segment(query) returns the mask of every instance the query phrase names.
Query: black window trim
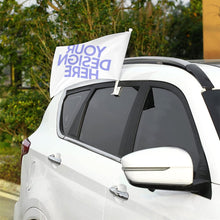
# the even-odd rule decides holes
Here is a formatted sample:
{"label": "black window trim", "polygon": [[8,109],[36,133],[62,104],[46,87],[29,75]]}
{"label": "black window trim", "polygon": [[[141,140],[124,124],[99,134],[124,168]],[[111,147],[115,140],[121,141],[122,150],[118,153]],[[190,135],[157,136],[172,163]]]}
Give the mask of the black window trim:
{"label": "black window trim", "polygon": [[[122,157],[127,154],[132,153],[133,151],[135,140],[136,135],[142,111],[146,98],[146,93],[147,95],[149,91],[149,87],[146,86],[146,82],[144,81],[135,81],[139,83],[140,88],[135,101],[133,105],[127,121],[120,145],[120,156]],[[120,83],[119,82],[119,86],[134,86],[134,81],[124,81]]]}

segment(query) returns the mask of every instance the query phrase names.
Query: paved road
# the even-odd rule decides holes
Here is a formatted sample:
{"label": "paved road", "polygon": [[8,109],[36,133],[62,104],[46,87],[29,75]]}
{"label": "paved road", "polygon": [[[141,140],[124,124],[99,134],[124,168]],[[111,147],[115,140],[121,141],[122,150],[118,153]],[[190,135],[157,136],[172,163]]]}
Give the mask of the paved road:
{"label": "paved road", "polygon": [[6,198],[8,197],[1,194],[0,195],[0,219],[3,220],[12,220],[13,218],[14,204],[15,206],[16,201],[9,198]]}

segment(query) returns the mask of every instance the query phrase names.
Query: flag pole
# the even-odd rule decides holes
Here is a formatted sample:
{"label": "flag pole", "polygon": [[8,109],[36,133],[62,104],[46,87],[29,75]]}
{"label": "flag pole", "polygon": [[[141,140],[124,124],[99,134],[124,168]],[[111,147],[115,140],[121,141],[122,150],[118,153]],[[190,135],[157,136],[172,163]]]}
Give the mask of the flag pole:
{"label": "flag pole", "polygon": [[118,86],[119,82],[119,80],[118,80],[114,82],[116,83],[115,84],[113,93],[110,95],[119,96],[119,94],[121,89],[122,88]]}
{"label": "flag pole", "polygon": [[[119,75],[119,79],[115,81],[115,84],[113,93],[110,95],[119,96],[121,88],[121,87],[118,86],[120,80],[120,76]],[[130,28],[129,29],[130,35],[131,33],[133,30],[134,29]],[[128,47],[128,44],[130,37],[129,38],[127,44]]]}

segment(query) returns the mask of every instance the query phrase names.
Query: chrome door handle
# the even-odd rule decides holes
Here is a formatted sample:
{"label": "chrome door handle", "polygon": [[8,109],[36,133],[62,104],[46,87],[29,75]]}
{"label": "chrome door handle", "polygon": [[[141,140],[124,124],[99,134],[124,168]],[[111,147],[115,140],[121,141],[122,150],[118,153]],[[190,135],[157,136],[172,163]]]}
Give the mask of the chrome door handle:
{"label": "chrome door handle", "polygon": [[112,194],[116,196],[125,200],[128,200],[129,196],[130,195],[126,192],[119,191],[117,186],[113,186],[115,187],[111,187],[109,190]]}
{"label": "chrome door handle", "polygon": [[59,165],[60,165],[62,161],[59,154],[59,156],[57,155],[56,157],[53,153],[52,155],[49,155],[48,158],[49,160]]}

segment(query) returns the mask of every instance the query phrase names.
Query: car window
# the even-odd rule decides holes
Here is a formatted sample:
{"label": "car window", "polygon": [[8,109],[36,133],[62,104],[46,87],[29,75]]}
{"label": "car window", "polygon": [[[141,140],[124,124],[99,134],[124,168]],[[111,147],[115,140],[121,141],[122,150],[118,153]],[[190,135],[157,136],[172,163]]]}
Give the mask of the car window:
{"label": "car window", "polygon": [[137,88],[129,87],[123,87],[120,92],[120,96],[115,96],[111,95],[113,88],[109,88],[99,89],[95,92],[89,103],[88,107],[82,127],[80,136],[80,140],[85,143],[95,147],[103,151],[111,154],[115,156],[119,156],[120,145],[124,130],[133,104],[135,99],[138,92]]}
{"label": "car window", "polygon": [[90,91],[88,90],[86,91],[84,91],[68,95],[65,99],[63,105],[61,120],[61,129],[63,134],[67,136],[73,137],[77,135],[75,134],[74,134],[72,126],[74,125],[74,121],[77,119],[77,115],[83,103],[87,97]]}
{"label": "car window", "polygon": [[193,133],[192,127],[184,106],[178,96],[172,92],[168,90],[159,88],[152,88],[148,94],[147,98],[141,117],[135,143],[134,149],[135,151],[148,148],[157,147],[169,146],[178,147],[185,149],[192,157],[194,161],[199,161],[199,157],[195,139]]}
{"label": "car window", "polygon": [[220,139],[220,90],[210,90],[203,92],[203,96],[209,111],[211,116],[217,132]]}

